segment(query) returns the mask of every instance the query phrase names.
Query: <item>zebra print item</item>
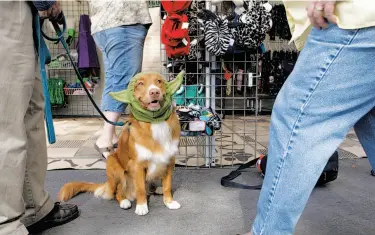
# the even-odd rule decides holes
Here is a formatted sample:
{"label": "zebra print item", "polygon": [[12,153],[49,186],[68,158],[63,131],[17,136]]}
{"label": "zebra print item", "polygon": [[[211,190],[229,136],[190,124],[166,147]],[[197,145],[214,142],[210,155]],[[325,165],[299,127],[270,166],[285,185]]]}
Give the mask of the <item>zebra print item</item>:
{"label": "zebra print item", "polygon": [[228,25],[228,20],[224,18],[220,18],[218,17],[214,19],[211,19],[205,22],[205,44],[208,52],[214,55],[219,56],[224,55],[227,51],[230,45],[230,42],[232,38],[232,35]]}

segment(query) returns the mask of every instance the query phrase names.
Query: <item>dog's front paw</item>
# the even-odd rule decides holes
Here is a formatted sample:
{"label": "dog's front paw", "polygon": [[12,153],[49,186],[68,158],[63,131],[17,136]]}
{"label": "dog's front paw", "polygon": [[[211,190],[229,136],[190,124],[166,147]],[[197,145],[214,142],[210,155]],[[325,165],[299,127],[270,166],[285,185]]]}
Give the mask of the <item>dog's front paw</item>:
{"label": "dog's front paw", "polygon": [[123,209],[127,209],[131,208],[131,202],[127,199],[125,199],[120,202],[120,207]]}
{"label": "dog's front paw", "polygon": [[180,209],[181,205],[176,201],[174,201],[167,203],[166,201],[165,204],[169,209],[174,210]]}
{"label": "dog's front paw", "polygon": [[148,214],[149,210],[148,212],[148,208],[147,204],[138,204],[137,203],[135,212],[137,215],[141,215],[142,216]]}

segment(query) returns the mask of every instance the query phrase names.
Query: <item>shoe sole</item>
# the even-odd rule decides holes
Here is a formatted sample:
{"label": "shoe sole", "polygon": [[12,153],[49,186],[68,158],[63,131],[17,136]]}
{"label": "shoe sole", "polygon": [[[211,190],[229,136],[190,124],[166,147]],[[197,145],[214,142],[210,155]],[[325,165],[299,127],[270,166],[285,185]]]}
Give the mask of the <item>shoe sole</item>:
{"label": "shoe sole", "polygon": [[30,229],[28,229],[28,231],[30,234],[30,235],[34,234],[38,234],[49,229],[63,225],[68,223],[74,220],[79,217],[80,213],[80,212],[78,209],[77,212],[73,213],[71,217],[69,219],[62,221],[58,222],[48,223],[44,226],[42,227],[44,228],[38,227]]}

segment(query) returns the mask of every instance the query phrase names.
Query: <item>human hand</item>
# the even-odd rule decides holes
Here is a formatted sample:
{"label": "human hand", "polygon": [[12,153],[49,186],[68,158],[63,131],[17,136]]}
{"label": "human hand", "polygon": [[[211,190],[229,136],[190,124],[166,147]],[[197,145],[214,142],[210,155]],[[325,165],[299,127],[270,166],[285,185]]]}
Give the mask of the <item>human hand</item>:
{"label": "human hand", "polygon": [[328,22],[331,23],[337,24],[337,17],[334,13],[335,10],[336,0],[328,0],[324,1],[320,0],[316,0],[312,1],[309,1],[309,3],[307,9],[308,16],[312,25],[317,28],[320,29],[329,27],[328,26]]}
{"label": "human hand", "polygon": [[58,20],[59,16],[60,16],[62,11],[61,7],[60,2],[59,0],[55,0],[57,1],[47,10],[43,11],[39,11],[39,14],[42,19],[45,19]]}

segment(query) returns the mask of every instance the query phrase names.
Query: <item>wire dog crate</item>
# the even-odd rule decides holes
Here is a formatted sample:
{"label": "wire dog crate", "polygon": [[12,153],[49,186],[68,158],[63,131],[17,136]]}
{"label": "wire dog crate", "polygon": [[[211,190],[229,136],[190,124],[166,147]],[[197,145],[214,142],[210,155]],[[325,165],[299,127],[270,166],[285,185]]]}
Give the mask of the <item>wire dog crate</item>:
{"label": "wire dog crate", "polygon": [[[204,9],[208,10],[220,16],[225,15],[231,7],[232,1],[224,1],[220,4],[214,5],[209,1],[193,0],[190,6],[185,13],[188,17],[189,22],[190,51],[188,55],[179,57],[168,56],[166,45],[162,44],[161,49],[163,72],[167,78],[172,79],[182,70],[186,70],[186,75],[182,89],[176,93],[182,92],[175,98],[177,104],[182,130],[180,146],[180,153],[176,161],[177,165],[187,167],[207,168],[216,167],[225,167],[245,163],[267,152],[269,116],[276,95],[291,70],[284,71],[285,66],[292,66],[296,59],[291,54],[296,55],[294,45],[288,45],[287,37],[281,36],[276,23],[272,28],[274,35],[268,35],[263,45],[267,52],[261,53],[257,50],[249,50],[243,53],[224,55],[220,57],[210,54],[205,46],[205,33],[196,16]],[[218,120],[207,119],[203,113],[208,110],[218,116]],[[272,5],[282,13],[277,16],[283,15],[283,7],[279,1],[271,1]],[[161,25],[165,23],[167,13],[161,8]],[[220,128],[212,128],[214,121],[219,121]],[[279,53],[284,53],[288,55],[280,57]],[[186,118],[186,113],[190,113],[190,118]],[[271,67],[268,63],[275,63]],[[207,128],[213,130],[207,132]]]}

